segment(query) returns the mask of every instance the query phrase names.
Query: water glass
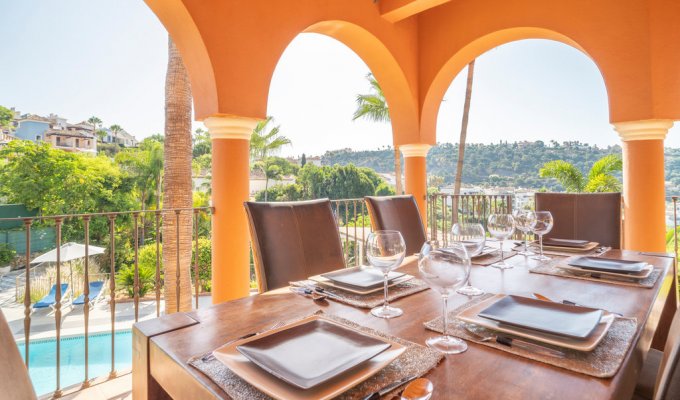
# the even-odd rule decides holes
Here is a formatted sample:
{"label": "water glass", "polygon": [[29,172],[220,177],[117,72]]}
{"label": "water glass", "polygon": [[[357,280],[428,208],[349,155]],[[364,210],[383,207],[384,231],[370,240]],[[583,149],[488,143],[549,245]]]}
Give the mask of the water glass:
{"label": "water glass", "polygon": [[[477,223],[455,223],[451,231],[451,243],[459,243],[464,246],[470,258],[481,254],[484,249],[486,241],[486,233],[483,226]],[[478,296],[486,293],[482,290],[471,285],[470,278],[469,276],[466,285],[458,289],[457,293],[469,296]]]}
{"label": "water glass", "polygon": [[543,250],[543,243],[542,239],[544,235],[550,232],[552,228],[554,223],[552,214],[548,211],[536,211],[536,220],[535,224],[533,228],[533,232],[539,236],[539,246],[540,250],[539,255],[530,258],[535,260],[542,261],[547,261],[551,259],[550,257],[544,255]]}
{"label": "water glass", "polygon": [[515,229],[515,220],[511,214],[491,214],[488,219],[487,224],[490,235],[500,241],[500,246],[501,260],[491,265],[493,267],[501,269],[508,269],[513,267],[513,266],[505,262],[504,255],[503,242],[511,236]]}
{"label": "water glass", "polygon": [[534,211],[530,210],[526,210],[518,209],[513,214],[516,224],[517,229],[524,233],[524,250],[517,253],[526,256],[531,256],[535,255],[528,247],[528,235],[532,230],[536,222],[536,215]]}
{"label": "water glass", "polygon": [[404,240],[400,232],[391,230],[383,230],[370,233],[367,238],[366,245],[367,258],[370,264],[375,268],[380,270],[384,276],[384,305],[373,308],[371,312],[374,316],[387,319],[397,317],[403,314],[402,310],[398,308],[390,306],[388,300],[388,275],[390,271],[400,266],[405,257],[406,249]]}
{"label": "water glass", "polygon": [[448,301],[449,296],[466,282],[470,273],[470,259],[467,253],[465,246],[457,242],[444,249],[436,247],[436,242],[426,242],[422,247],[418,264],[422,279],[426,281],[432,289],[440,293],[443,304],[442,316],[443,322],[443,335],[430,338],[425,341],[428,346],[445,354],[458,354],[467,350],[467,345],[463,340],[448,335],[447,323]]}

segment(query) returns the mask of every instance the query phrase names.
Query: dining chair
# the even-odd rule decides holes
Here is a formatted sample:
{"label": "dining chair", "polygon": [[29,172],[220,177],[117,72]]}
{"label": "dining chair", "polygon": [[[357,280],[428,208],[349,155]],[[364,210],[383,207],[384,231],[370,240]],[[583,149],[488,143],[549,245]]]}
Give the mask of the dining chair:
{"label": "dining chair", "polygon": [[0,398],[7,399],[37,399],[36,395],[27,370],[18,349],[12,333],[3,313],[0,310],[0,377]]}
{"label": "dining chair", "polygon": [[411,195],[401,195],[399,196],[387,196],[383,197],[367,196],[365,198],[370,217],[373,230],[395,230],[400,232],[405,240],[407,255],[419,253],[422,246],[427,240],[425,230],[415,198]]}
{"label": "dining chair", "polygon": [[302,280],[315,275],[346,267],[338,228],[328,199],[319,200],[292,202],[248,202],[244,203],[248,217],[257,279],[260,292],[288,286],[290,281]]}
{"label": "dining chair", "polygon": [[647,354],[640,374],[633,399],[639,400],[675,400],[680,399],[680,308],[674,316],[663,352],[655,349],[650,349]]}
{"label": "dining chair", "polygon": [[618,250],[621,246],[621,193],[535,193],[535,210],[540,211],[550,211],[554,220],[554,225],[551,231],[543,237],[547,238],[576,239],[594,241],[603,246],[609,246]]}

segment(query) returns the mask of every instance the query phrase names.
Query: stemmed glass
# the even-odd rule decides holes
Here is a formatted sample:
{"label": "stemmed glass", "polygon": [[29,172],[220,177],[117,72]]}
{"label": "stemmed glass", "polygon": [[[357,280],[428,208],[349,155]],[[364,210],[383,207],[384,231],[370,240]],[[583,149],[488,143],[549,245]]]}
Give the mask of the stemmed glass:
{"label": "stemmed glass", "polygon": [[[479,255],[485,247],[486,235],[485,231],[482,225],[477,223],[455,223],[451,232],[451,239],[452,243],[459,243],[464,246],[470,258]],[[471,278],[469,276],[466,285],[458,289],[457,293],[469,296],[478,296],[484,294],[485,292],[478,288],[471,286],[470,281]]]}
{"label": "stemmed glass", "polygon": [[406,248],[404,240],[400,232],[391,230],[374,231],[368,235],[366,242],[367,259],[372,266],[380,270],[384,276],[384,305],[373,308],[371,312],[374,316],[387,319],[397,317],[403,314],[402,310],[398,308],[390,306],[388,302],[388,275],[390,271],[400,266],[405,256]]}
{"label": "stemmed glass", "polygon": [[500,246],[501,260],[491,265],[493,267],[501,269],[508,269],[514,267],[511,265],[506,263],[504,257],[503,242],[511,236],[515,228],[515,222],[513,216],[510,214],[491,214],[488,219],[487,226],[490,233],[493,237],[500,241]]}
{"label": "stemmed glass", "polygon": [[419,261],[419,269],[422,277],[429,285],[433,289],[439,292],[443,300],[443,335],[427,339],[426,344],[430,347],[446,354],[458,354],[467,350],[467,345],[463,340],[448,335],[447,324],[448,299],[450,295],[467,281],[470,273],[470,259],[467,253],[465,246],[457,242],[444,249],[436,248],[436,242],[426,242],[421,249]]}
{"label": "stemmed glass", "polygon": [[535,211],[536,221],[532,231],[539,236],[540,254],[531,258],[535,260],[542,261],[546,261],[551,259],[551,258],[543,254],[543,243],[542,239],[544,235],[550,232],[552,228],[554,223],[552,214],[548,211]]}
{"label": "stemmed glass", "polygon": [[528,249],[528,235],[532,230],[536,221],[536,215],[534,211],[530,210],[526,210],[518,209],[513,214],[516,224],[517,229],[524,233],[525,240],[524,241],[524,250],[517,253],[526,256],[532,256],[536,254]]}

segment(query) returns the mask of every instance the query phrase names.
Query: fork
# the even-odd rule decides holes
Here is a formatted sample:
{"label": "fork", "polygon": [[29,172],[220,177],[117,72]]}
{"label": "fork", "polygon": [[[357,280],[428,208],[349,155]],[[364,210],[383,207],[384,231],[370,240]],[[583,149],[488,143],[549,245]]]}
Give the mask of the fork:
{"label": "fork", "polygon": [[564,352],[533,343],[528,342],[523,340],[502,335],[495,335],[491,334],[483,335],[473,330],[466,324],[462,325],[466,331],[481,342],[495,341],[500,344],[509,347],[517,347],[531,352],[559,358],[564,358],[567,356]]}

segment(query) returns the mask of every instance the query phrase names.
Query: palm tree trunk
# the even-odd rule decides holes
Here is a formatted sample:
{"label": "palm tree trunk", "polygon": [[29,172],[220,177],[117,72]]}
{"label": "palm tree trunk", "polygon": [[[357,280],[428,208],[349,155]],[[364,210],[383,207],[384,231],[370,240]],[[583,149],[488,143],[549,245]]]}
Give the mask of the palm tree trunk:
{"label": "palm tree trunk", "polygon": [[[191,121],[192,101],[190,84],[186,70],[179,52],[169,37],[169,54],[165,93],[164,180],[163,185],[164,209],[192,207],[191,159],[192,155]],[[192,251],[191,245],[192,227],[192,211],[183,211],[178,216],[173,212],[164,212],[162,229],[163,241],[164,289],[166,313],[191,310],[191,295],[190,266]],[[179,265],[179,302],[177,296],[177,269]]]}
{"label": "palm tree trunk", "polygon": [[458,218],[458,198],[455,196],[459,196],[462,180],[462,174],[464,162],[464,157],[468,123],[473,83],[475,59],[473,59],[468,65],[466,90],[461,128],[459,141],[458,156],[454,188],[454,199],[452,212],[455,222]]}
{"label": "palm tree trunk", "polygon": [[399,195],[403,194],[402,183],[401,171],[401,167],[400,150],[396,144],[394,147],[394,158],[395,162],[394,166],[395,168],[396,194]]}
{"label": "palm tree trunk", "polygon": [[266,175],[266,172],[265,175],[265,186],[264,201],[267,202],[268,200],[268,183],[269,179]]}

